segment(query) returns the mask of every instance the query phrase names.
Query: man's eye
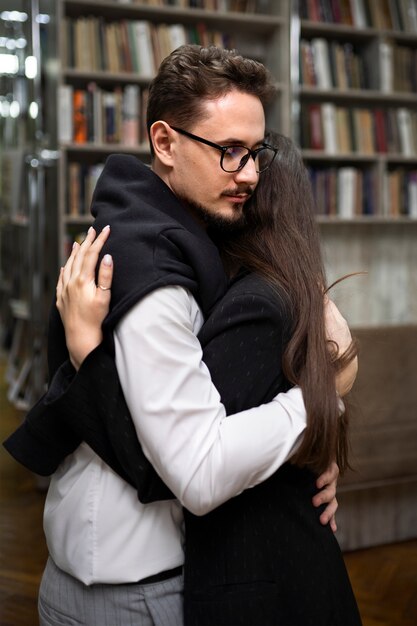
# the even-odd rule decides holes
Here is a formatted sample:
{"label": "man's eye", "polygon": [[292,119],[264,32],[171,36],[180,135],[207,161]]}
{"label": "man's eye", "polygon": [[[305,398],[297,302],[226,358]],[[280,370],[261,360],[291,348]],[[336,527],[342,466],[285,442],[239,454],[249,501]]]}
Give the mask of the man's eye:
{"label": "man's eye", "polygon": [[224,155],[232,159],[239,159],[239,160],[247,154],[248,150],[245,148],[241,146],[229,146]]}

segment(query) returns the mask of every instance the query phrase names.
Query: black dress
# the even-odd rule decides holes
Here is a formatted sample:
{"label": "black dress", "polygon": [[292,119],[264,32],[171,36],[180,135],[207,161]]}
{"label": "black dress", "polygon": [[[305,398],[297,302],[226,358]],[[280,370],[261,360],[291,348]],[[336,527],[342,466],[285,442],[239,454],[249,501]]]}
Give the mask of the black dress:
{"label": "black dress", "polygon": [[[362,624],[339,545],[330,527],[320,524],[319,517],[322,510],[314,507],[311,500],[317,491],[313,472],[286,463],[268,480],[234,498],[201,518],[185,511],[185,626],[354,626]],[[204,349],[204,358],[229,415],[270,401],[279,391],[286,391],[289,386],[282,373],[282,356],[290,331],[290,316],[283,300],[274,289],[256,276],[248,274],[235,282],[203,327],[199,336]]]}

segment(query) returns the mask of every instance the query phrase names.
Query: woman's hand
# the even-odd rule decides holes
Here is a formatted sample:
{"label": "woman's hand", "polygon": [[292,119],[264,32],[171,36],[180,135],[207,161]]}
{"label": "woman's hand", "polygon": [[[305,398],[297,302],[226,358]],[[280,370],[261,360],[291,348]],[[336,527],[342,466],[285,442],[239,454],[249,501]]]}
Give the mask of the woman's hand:
{"label": "woman's hand", "polygon": [[[327,338],[331,344],[331,349],[335,350],[336,356],[340,357],[347,352],[352,343],[352,338],[348,324],[332,300],[331,301],[326,294],[324,301],[324,307],[326,334]],[[343,369],[339,371],[336,377],[336,387],[338,394],[342,397],[346,395],[351,389],[355,381],[358,369],[358,360],[356,355]]]}
{"label": "woman's hand", "polygon": [[102,339],[101,325],[108,312],[110,303],[110,291],[113,274],[113,263],[110,255],[104,256],[99,268],[97,286],[95,280],[95,271],[99,254],[110,233],[110,227],[106,226],[97,238],[95,230],[91,227],[84,242],[80,245],[75,242],[70,256],[67,262],[60,272],[56,290],[56,304],[65,328],[66,341],[72,363],[77,370],[88,354],[101,343]]}

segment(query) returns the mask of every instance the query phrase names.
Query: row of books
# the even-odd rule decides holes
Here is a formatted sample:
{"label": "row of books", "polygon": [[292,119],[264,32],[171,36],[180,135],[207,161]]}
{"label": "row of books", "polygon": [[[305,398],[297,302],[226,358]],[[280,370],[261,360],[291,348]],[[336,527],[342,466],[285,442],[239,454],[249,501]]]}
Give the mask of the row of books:
{"label": "row of books", "polygon": [[335,88],[344,89],[352,88],[357,89],[371,88],[367,79],[368,74],[365,67],[365,61],[362,55],[357,52],[353,44],[349,42],[329,41],[324,38],[319,37],[309,40],[300,39],[300,83],[307,86],[313,86],[325,89]]}
{"label": "row of books", "polygon": [[[378,199],[377,192],[378,187],[377,174],[373,169],[363,169],[348,166],[344,167],[317,168],[308,167],[318,215],[337,216],[346,219],[364,215],[383,215],[393,217],[403,215],[417,219],[417,170],[408,170],[401,168],[390,170],[384,173],[382,198]],[[67,215],[74,218],[90,214],[90,207],[94,189],[104,167],[103,163],[91,165],[73,161],[68,164],[68,182]]]}
{"label": "row of books", "polygon": [[68,178],[67,183],[68,194],[66,212],[70,217],[78,217],[90,214],[90,207],[93,194],[97,181],[104,167],[103,163],[91,165],[74,161],[68,162]]}
{"label": "row of books", "polygon": [[58,130],[60,143],[93,143],[100,144],[107,143],[122,144],[128,146],[135,146],[148,141],[146,127],[146,103],[148,95],[148,88],[141,88],[136,84],[117,87],[110,91],[102,89],[96,83],[90,82],[85,90],[75,88],[71,85],[61,85],[58,92],[59,104],[58,102],[59,119]]}
{"label": "row of books", "polygon": [[371,27],[383,30],[391,30],[417,33],[417,0],[300,0],[300,15],[302,19],[314,21],[348,25],[363,28]]}
{"label": "row of books", "polygon": [[143,20],[122,20],[115,22],[108,22],[100,17],[81,17],[76,19],[65,18],[64,32],[63,59],[67,67],[85,71],[132,72],[149,79],[153,76],[163,59],[179,46],[188,43],[205,45],[214,44],[221,47],[234,48],[236,43],[231,36],[218,30],[209,30],[203,22],[196,25],[174,24],[156,24]]}
{"label": "row of books", "polygon": [[417,92],[417,48],[412,48],[407,46],[397,45],[393,42],[383,38],[358,49],[350,42],[329,41],[321,36],[310,40],[302,39],[300,43],[300,82],[304,85],[327,89],[333,88],[344,89],[376,89],[386,92],[398,91]]}
{"label": "row of books", "polygon": [[270,0],[117,0],[121,4],[140,4],[146,6],[161,7],[194,8],[213,11],[230,12],[263,13],[269,13],[270,5]]}
{"label": "row of books", "polygon": [[371,169],[363,169],[347,166],[338,168],[309,168],[309,172],[318,215],[348,219],[353,219],[360,216],[381,216],[390,217],[407,216],[417,220],[417,170],[396,169],[385,173],[382,186],[383,191],[382,195],[378,196],[378,182],[377,173]]}
{"label": "row of books", "polygon": [[417,170],[408,171],[401,169],[394,169],[385,173],[383,184],[383,194],[387,202],[386,213],[393,216],[406,215],[411,217],[417,219]]}
{"label": "row of books", "polygon": [[322,150],[331,155],[354,153],[368,155],[379,153],[398,154],[408,157],[417,156],[417,111],[403,107],[382,109],[360,108],[351,108],[339,106],[327,102],[322,104],[316,103],[303,104],[301,110],[301,144],[304,149]]}

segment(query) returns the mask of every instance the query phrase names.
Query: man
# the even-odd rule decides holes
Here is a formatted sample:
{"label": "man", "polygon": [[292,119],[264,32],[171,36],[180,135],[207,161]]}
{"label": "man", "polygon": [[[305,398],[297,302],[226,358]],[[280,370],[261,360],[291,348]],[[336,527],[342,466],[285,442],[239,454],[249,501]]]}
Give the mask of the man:
{"label": "man", "polygon": [[[105,339],[114,345],[116,363],[123,389],[143,450],[164,482],[178,499],[141,504],[134,490],[110,469],[84,442],[59,466],[52,479],[45,506],[45,530],[50,556],[40,591],[40,625],[60,624],[162,624],[173,626],[182,622],[181,592],[182,581],[179,569],[183,563],[181,504],[200,516],[241,492],[268,478],[290,456],[305,427],[306,418],[301,391],[296,387],[262,407],[225,418],[225,411],[201,358],[201,349],[196,335],[204,319],[227,286],[217,252],[204,230],[206,223],[233,227],[242,222],[244,206],[259,181],[259,171],[267,167],[276,153],[263,143],[265,126],[263,106],[273,89],[263,66],[230,52],[187,45],[172,53],[163,63],[151,87],[148,108],[148,124],[153,156],[151,172],[130,157],[111,157],[98,184],[92,206],[98,231],[110,223],[112,234],[106,250],[115,260],[111,310],[104,327]],[[52,373],[60,367],[64,359],[58,345],[62,338],[52,326]],[[83,342],[69,346],[73,362],[78,367],[86,354]],[[77,266],[77,249],[62,275],[68,277]],[[100,362],[91,387],[100,394]],[[47,400],[39,411],[55,400],[53,384]]]}

